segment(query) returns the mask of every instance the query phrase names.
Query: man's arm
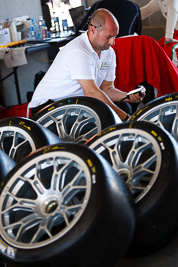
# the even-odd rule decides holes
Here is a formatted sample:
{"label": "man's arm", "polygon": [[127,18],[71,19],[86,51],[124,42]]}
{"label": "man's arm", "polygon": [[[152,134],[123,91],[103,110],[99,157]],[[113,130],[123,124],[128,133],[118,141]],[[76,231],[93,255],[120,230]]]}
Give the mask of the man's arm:
{"label": "man's arm", "polygon": [[143,20],[148,17],[152,15],[154,13],[158,11],[160,11],[159,5],[158,7],[156,0],[155,2],[155,0],[151,0],[149,3],[144,6],[143,5],[140,9],[141,15],[141,19]]}
{"label": "man's arm", "polygon": [[[114,86],[114,82],[108,81],[103,81],[102,85],[100,87],[101,90],[105,92],[110,99],[114,102],[119,102],[119,101],[127,96],[127,93],[115,88]],[[144,93],[142,96],[142,97],[136,94],[132,94],[128,100],[124,100],[133,103],[137,103],[141,101],[145,95]]]}
{"label": "man's arm", "polygon": [[[96,98],[104,102],[110,106],[117,114],[119,116],[121,120],[123,120],[128,116],[126,112],[125,112],[114,104],[110,98],[104,90],[100,89],[96,84],[94,80],[78,80],[78,81],[82,88],[86,96],[87,96],[91,97]],[[122,96],[125,97],[125,96],[126,95]]]}

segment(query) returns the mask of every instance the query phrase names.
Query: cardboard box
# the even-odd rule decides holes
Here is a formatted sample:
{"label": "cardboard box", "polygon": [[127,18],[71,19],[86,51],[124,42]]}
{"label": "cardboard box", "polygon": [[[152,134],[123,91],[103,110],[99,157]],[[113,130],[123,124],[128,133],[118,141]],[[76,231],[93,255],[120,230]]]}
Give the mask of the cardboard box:
{"label": "cardboard box", "polygon": [[4,29],[0,29],[0,45],[5,45],[7,43],[11,42],[11,39],[10,32],[9,28],[2,28]]}
{"label": "cardboard box", "polygon": [[11,21],[7,20],[5,20],[1,22],[0,27],[0,45],[4,45],[9,42],[11,42],[11,36],[10,29]]}
{"label": "cardboard box", "polygon": [[18,31],[17,27],[22,26],[26,27],[25,26],[25,23],[28,18],[28,15],[23,16],[14,18],[13,18],[2,20],[0,23],[0,46],[2,45],[6,45],[6,43],[17,41],[21,40],[21,31]]}

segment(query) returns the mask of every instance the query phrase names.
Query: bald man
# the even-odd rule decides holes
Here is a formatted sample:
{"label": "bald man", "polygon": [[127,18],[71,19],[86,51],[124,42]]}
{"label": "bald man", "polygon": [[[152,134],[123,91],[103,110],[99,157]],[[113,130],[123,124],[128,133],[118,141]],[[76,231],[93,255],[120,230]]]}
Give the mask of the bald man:
{"label": "bald man", "polygon": [[[121,99],[126,97],[126,93],[115,88],[114,86],[115,74],[116,60],[114,51],[111,46],[115,44],[115,39],[119,31],[119,25],[117,20],[112,13],[105,9],[98,9],[92,16],[88,24],[88,30],[68,43],[57,55],[53,63],[37,87],[30,103],[29,104],[29,108],[31,108],[31,114],[33,115],[39,110],[48,104],[61,99],[76,96],[87,96],[96,98],[106,103],[117,113],[121,120],[125,120],[128,118],[128,114],[117,106],[115,103],[119,102]],[[131,95],[129,101],[133,103],[138,103],[143,99],[137,95]]]}

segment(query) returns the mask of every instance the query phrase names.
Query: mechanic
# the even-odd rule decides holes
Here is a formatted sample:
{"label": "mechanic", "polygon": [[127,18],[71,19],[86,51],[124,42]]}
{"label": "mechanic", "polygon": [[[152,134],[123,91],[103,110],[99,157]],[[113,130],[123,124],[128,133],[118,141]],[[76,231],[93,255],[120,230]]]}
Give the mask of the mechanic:
{"label": "mechanic", "polygon": [[[115,54],[113,49],[111,46],[115,44],[115,39],[119,31],[119,25],[117,20],[111,12],[105,9],[98,9],[93,14],[88,23],[88,31],[85,32],[71,41],[59,51],[54,61],[45,75],[38,85],[29,104],[32,116],[39,110],[50,103],[65,98],[77,96],[87,96],[96,98],[106,103],[117,113],[121,120],[126,120],[130,117],[125,111],[118,107],[115,103],[126,97],[126,93],[114,87],[116,60]],[[145,95],[144,92],[142,96],[135,94],[130,95],[130,99],[126,101],[133,103],[139,103]]]}

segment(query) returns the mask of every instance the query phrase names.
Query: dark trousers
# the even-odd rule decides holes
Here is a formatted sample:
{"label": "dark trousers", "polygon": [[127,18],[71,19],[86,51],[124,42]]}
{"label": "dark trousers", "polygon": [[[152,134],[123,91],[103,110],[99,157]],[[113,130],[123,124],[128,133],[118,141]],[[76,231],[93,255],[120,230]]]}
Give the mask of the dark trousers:
{"label": "dark trousers", "polygon": [[133,111],[132,110],[132,106],[127,102],[117,102],[119,103],[115,103],[118,107],[127,113],[127,114],[132,115]]}

